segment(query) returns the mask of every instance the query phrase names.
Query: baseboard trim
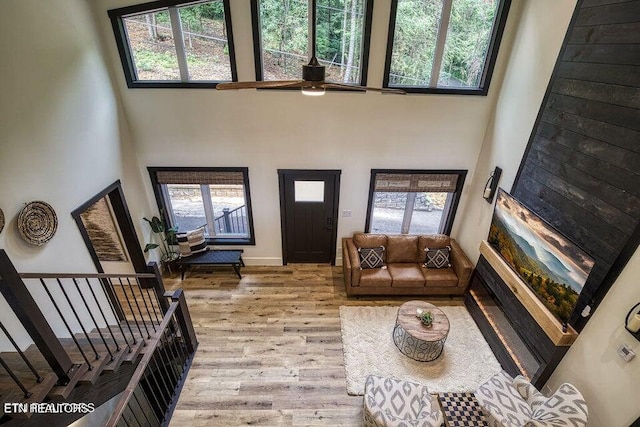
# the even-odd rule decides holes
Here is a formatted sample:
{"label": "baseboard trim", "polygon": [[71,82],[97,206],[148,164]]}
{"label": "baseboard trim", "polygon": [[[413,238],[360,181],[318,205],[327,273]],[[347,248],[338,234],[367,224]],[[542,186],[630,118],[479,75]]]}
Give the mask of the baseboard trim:
{"label": "baseboard trim", "polygon": [[282,257],[248,257],[242,256],[246,266],[282,266]]}

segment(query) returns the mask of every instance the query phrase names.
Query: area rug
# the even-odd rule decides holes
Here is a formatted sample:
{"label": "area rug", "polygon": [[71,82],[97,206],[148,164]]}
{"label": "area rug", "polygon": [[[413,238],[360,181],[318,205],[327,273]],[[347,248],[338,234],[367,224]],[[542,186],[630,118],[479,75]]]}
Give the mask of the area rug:
{"label": "area rug", "polygon": [[393,342],[392,333],[395,323],[398,307],[358,307],[339,306],[346,376],[347,392],[351,395],[363,395],[366,377],[371,374],[409,380],[426,385],[430,393],[459,392],[472,392],[501,369],[500,365],[466,308],[461,306],[443,306],[439,307],[446,315],[450,322],[450,330],[443,352],[439,358],[430,362],[419,362],[411,359],[400,352]]}

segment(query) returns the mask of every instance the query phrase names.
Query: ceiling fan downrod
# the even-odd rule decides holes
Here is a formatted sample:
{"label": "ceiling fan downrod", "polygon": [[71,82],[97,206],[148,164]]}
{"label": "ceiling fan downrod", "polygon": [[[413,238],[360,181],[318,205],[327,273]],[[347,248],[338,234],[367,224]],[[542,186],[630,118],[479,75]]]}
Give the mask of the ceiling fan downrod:
{"label": "ceiling fan downrod", "polygon": [[[322,85],[325,79],[325,67],[321,65],[317,59],[316,54],[316,0],[309,0],[308,8],[311,46],[311,56],[308,64],[303,66],[303,80],[312,84],[302,88],[302,92],[304,95],[317,96],[323,95],[326,91]],[[316,81],[318,84],[314,84]]]}

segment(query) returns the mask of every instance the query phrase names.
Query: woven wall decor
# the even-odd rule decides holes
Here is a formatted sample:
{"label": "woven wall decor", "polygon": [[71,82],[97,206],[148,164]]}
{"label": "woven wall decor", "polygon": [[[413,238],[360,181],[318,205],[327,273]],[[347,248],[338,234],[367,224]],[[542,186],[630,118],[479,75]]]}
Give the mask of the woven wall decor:
{"label": "woven wall decor", "polygon": [[5,218],[2,209],[0,209],[0,231],[1,233],[3,229],[5,224]]}
{"label": "woven wall decor", "polygon": [[22,238],[29,243],[39,246],[43,245],[49,241],[54,235],[57,229],[57,217],[52,207],[47,203],[40,201],[34,201],[26,205],[20,212],[18,216],[17,223],[19,232]]}

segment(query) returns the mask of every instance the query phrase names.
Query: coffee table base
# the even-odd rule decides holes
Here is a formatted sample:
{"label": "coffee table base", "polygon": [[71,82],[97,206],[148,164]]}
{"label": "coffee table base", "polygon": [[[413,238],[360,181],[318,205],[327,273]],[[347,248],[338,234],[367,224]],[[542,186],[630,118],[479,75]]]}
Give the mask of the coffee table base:
{"label": "coffee table base", "polygon": [[413,337],[404,330],[400,324],[396,324],[393,331],[393,341],[397,348],[405,355],[417,361],[426,362],[435,360],[440,356],[443,350],[446,338],[438,341],[423,341]]}

